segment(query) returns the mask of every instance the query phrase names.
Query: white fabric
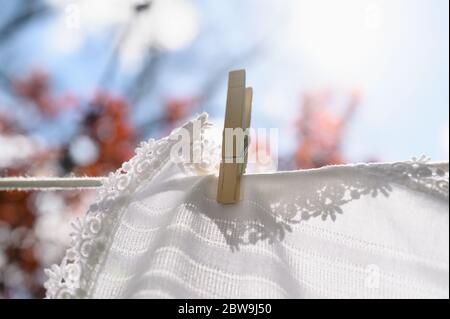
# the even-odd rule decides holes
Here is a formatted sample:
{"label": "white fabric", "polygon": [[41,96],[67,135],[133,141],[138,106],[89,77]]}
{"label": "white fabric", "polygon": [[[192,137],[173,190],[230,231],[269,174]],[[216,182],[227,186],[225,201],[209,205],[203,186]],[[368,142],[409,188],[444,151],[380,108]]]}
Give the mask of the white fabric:
{"label": "white fabric", "polygon": [[[173,142],[167,138],[142,144],[134,158],[108,179],[99,193],[99,200],[90,208],[84,220],[76,222],[73,243],[61,265],[48,270],[47,297],[52,298],[449,298],[449,225],[448,202],[448,164],[429,164],[423,158],[401,163],[371,164],[326,167],[320,169],[268,174],[246,175],[243,179],[243,199],[239,204],[223,206],[216,203],[217,176],[202,175],[195,165],[188,168],[168,162],[168,151]],[[206,114],[198,118],[206,128]]]}

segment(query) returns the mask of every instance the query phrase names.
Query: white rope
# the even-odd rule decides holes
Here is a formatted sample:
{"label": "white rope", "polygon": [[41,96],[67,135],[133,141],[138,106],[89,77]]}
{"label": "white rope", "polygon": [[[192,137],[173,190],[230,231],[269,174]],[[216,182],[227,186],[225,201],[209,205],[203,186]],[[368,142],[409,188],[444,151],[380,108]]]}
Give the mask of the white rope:
{"label": "white rope", "polygon": [[100,187],[105,177],[44,177],[40,178],[36,177],[7,177],[5,178],[0,178],[0,191],[10,190],[18,190],[22,191],[33,190],[57,190],[78,189],[93,188]]}
{"label": "white rope", "polygon": [[[43,190],[57,190],[80,189],[96,188],[101,186],[105,177],[5,177],[0,179],[0,191],[7,191],[16,190],[20,191]],[[449,167],[449,162],[430,162],[437,167],[448,173]],[[394,164],[392,163],[373,163],[372,166],[378,165],[383,166],[387,164]],[[361,164],[352,164],[350,165],[335,165],[338,166],[356,166]],[[315,168],[310,170],[316,170]]]}

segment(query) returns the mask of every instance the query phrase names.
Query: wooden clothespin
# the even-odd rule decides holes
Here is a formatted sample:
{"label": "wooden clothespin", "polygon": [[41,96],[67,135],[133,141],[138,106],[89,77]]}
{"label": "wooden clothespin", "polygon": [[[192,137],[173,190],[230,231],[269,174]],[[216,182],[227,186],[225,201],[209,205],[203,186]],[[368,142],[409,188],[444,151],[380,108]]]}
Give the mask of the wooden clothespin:
{"label": "wooden clothespin", "polygon": [[[222,162],[220,166],[217,197],[217,202],[223,204],[232,204],[238,202],[240,198],[240,191],[241,177],[246,171],[249,142],[248,130],[250,126],[253,90],[245,87],[245,70],[229,71],[228,86],[225,120],[222,143]],[[226,134],[227,129],[242,129],[243,134]]]}

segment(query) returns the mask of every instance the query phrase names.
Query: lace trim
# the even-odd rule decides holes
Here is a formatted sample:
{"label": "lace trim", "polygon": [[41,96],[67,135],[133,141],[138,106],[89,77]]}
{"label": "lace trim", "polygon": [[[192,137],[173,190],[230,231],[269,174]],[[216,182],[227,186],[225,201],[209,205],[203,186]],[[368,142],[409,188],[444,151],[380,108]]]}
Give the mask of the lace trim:
{"label": "lace trim", "polygon": [[426,192],[430,194],[440,196],[448,201],[449,197],[449,167],[448,163],[439,165],[430,163],[430,159],[425,156],[421,156],[420,158],[414,158],[408,162],[399,162],[392,164],[394,182],[402,183],[414,189]]}
{"label": "lace trim", "polygon": [[357,169],[359,173],[338,185],[323,185],[318,189],[302,190],[302,195],[290,201],[289,205],[278,203],[271,205],[271,211],[287,222],[293,223],[292,218],[300,214],[300,218],[295,223],[315,217],[319,217],[324,220],[331,219],[335,221],[338,214],[343,214],[342,206],[352,201],[357,200],[364,196],[369,196],[373,197],[380,196],[388,197],[393,190],[392,184],[400,185],[449,201],[449,168],[448,163],[436,164],[430,162],[430,158],[423,156],[409,161],[379,164],[375,163],[369,164],[358,164],[351,166],[342,166]]}
{"label": "lace trim", "polygon": [[[49,278],[44,285],[47,291],[46,298],[85,298],[91,295],[95,284],[93,279],[103,264],[122,213],[127,206],[129,195],[134,193],[138,187],[154,178],[169,161],[170,149],[178,141],[172,137],[179,134],[177,129],[168,136],[157,141],[153,139],[142,143],[136,150],[136,155],[119,169],[107,177],[99,191],[96,202],[92,205],[83,219],[77,219],[73,224],[72,243],[60,265],[54,265],[44,271]],[[272,216],[270,224],[276,224],[271,233],[261,237],[258,223],[241,221],[227,225],[220,225],[229,245],[234,248],[268,238],[270,242],[285,236],[285,232],[293,231],[291,225],[310,218],[319,217],[325,220],[335,220],[337,214],[343,214],[341,206],[360,197],[382,195],[387,197],[393,190],[391,183],[404,185],[448,200],[449,194],[449,175],[448,164],[437,165],[429,163],[429,159],[423,156],[410,161],[387,164],[360,164],[349,168],[361,169],[361,173],[351,182],[336,186],[325,185],[319,189],[311,187],[310,192],[302,189],[302,194],[284,203],[272,203],[268,209],[262,207],[264,211],[269,210]],[[211,126],[207,121],[207,114],[203,113],[182,127],[192,132],[195,121],[200,121],[201,135],[193,140],[194,153],[201,151],[201,163],[180,163],[180,167],[189,173],[198,175],[209,174],[216,171],[220,158],[220,146],[213,138],[209,139],[207,132]],[[367,174],[371,174],[379,178],[367,178]],[[264,213],[256,219],[264,218]],[[237,238],[241,238],[238,242],[234,242]]]}
{"label": "lace trim", "polygon": [[[107,176],[99,190],[96,201],[89,209],[85,217],[72,223],[74,231],[71,235],[72,243],[60,265],[53,265],[44,271],[48,278],[44,286],[47,291],[46,298],[84,298],[88,296],[94,287],[91,279],[99,268],[98,265],[103,263],[120,216],[131,194],[145,181],[150,181],[169,161],[171,147],[176,143],[179,129],[176,129],[168,136],[157,141],[151,139],[146,142],[142,142],[136,150],[136,155],[129,161],[124,163],[121,168]],[[207,121],[208,115],[204,113],[181,127],[190,131],[196,151],[202,148],[210,147],[211,143],[203,137],[210,125]],[[199,164],[180,164],[186,171],[198,173],[209,173],[208,167],[202,163],[208,162],[212,153],[205,149],[204,158]],[[198,140],[193,134],[193,130],[196,120],[200,122],[200,135]]]}
{"label": "lace trim", "polygon": [[[345,212],[345,205],[351,202],[367,196],[375,197],[380,196],[389,197],[394,190],[394,184],[418,191],[448,202],[449,196],[449,170],[448,163],[442,164],[432,164],[426,156],[403,162],[376,164],[359,164],[320,168],[319,170],[333,169],[335,174],[341,173],[347,175],[345,171],[350,170],[357,173],[343,179],[339,185],[335,183],[331,185],[322,180],[308,186],[303,185],[301,191],[280,199],[276,202],[266,202],[263,198],[258,201],[246,199],[242,200],[245,204],[254,206],[259,208],[258,214],[253,216],[233,216],[231,220],[225,221],[215,216],[213,218],[231,250],[239,250],[239,246],[244,246],[267,240],[270,244],[284,239],[287,233],[293,232],[294,227],[302,222],[315,218],[334,221]],[[189,203],[194,207],[195,203]]]}

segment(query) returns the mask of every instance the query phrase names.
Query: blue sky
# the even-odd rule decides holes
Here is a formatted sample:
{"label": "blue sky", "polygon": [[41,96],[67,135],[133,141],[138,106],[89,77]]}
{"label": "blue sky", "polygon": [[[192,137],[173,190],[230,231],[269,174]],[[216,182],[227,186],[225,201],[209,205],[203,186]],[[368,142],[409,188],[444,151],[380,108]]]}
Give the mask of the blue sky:
{"label": "blue sky", "polygon": [[[408,159],[424,153],[436,160],[448,160],[448,142],[445,138],[449,120],[449,2],[445,0],[343,0],[338,2],[330,0],[245,0],[210,1],[198,0],[193,2],[198,13],[199,31],[191,44],[182,49],[165,53],[153,89],[137,106],[133,115],[135,122],[143,122],[161,112],[161,99],[165,96],[181,96],[199,93],[210,73],[233,60],[257,43],[260,48],[257,53],[235,63],[229,63],[229,68],[247,68],[248,82],[254,89],[253,127],[280,127],[280,153],[290,153],[297,142],[293,126],[302,93],[312,90],[326,88],[334,93],[338,109],[353,87],[363,91],[363,100],[347,133],[346,154],[350,161],[361,161],[373,156],[388,161]],[[8,52],[12,52],[15,57],[8,68],[18,74],[26,72],[34,66],[44,66],[54,75],[56,88],[60,93],[70,89],[87,97],[95,88],[111,47],[113,28],[90,35],[79,49],[68,54],[52,48],[52,34],[56,27],[56,17],[38,21],[14,41],[6,52],[3,47],[0,57],[4,66]],[[39,131],[44,139],[55,139],[71,134],[76,118],[70,113],[60,123],[46,123],[45,129]],[[219,89],[202,107],[218,120],[225,113],[226,72],[219,83]],[[110,88],[121,93],[135,70],[122,66],[118,80]]]}

